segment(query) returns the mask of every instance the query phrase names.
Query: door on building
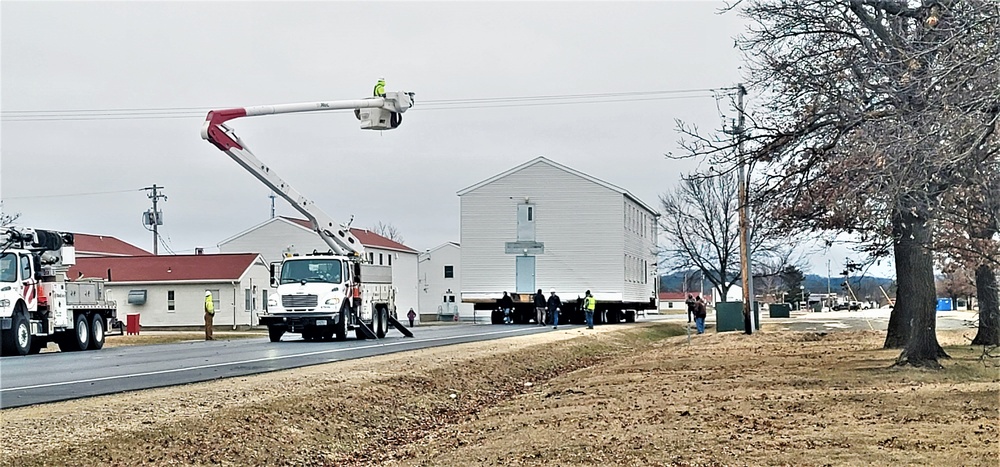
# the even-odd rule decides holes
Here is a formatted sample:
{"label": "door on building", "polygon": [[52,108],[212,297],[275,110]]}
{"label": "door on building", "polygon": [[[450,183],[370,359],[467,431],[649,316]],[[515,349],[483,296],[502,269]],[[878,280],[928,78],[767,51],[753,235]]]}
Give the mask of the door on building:
{"label": "door on building", "polygon": [[535,290],[535,256],[516,256],[516,289],[517,293],[533,293]]}

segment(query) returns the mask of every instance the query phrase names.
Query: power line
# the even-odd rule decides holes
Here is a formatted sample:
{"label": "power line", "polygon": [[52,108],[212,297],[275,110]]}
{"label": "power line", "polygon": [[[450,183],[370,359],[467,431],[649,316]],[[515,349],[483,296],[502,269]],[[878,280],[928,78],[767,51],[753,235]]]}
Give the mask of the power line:
{"label": "power line", "polygon": [[[727,88],[690,89],[575,94],[494,97],[417,101],[428,109],[419,105],[415,109],[437,110],[468,109],[496,107],[520,107],[545,105],[585,104],[707,97]],[[101,120],[201,118],[213,108],[179,107],[160,108],[86,109],[40,110],[3,110],[0,115],[3,121],[76,121]]]}
{"label": "power line", "polygon": [[143,191],[143,189],[131,189],[127,190],[121,190],[97,192],[75,193],[66,194],[46,195],[12,196],[4,196],[3,200],[28,199],[55,198],[64,197],[74,197],[123,193],[128,193],[138,191]]}

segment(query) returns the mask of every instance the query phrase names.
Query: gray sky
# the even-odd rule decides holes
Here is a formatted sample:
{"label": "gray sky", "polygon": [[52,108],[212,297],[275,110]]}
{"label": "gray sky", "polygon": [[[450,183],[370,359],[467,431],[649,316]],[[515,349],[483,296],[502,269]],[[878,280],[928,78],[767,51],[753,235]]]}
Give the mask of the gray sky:
{"label": "gray sky", "polygon": [[[717,15],[718,2],[559,3],[145,2],[3,2],[0,11],[0,97],[2,104],[0,188],[5,213],[20,213],[19,225],[112,235],[151,251],[151,236],[140,222],[151,201],[140,191],[93,195],[84,193],[133,190],[154,184],[165,186],[163,236],[171,251],[190,254],[197,245],[213,251],[217,243],[270,217],[269,190],[199,135],[207,109],[366,97],[379,75],[387,79],[387,90],[415,91],[417,102],[399,129],[384,133],[360,130],[352,114],[338,113],[270,116],[236,120],[232,125],[260,159],[339,222],[355,216],[354,227],[370,228],[379,221],[396,225],[410,247],[421,250],[459,239],[459,200],[454,192],[541,155],[625,188],[651,206],[697,163],[666,160],[662,154],[677,150],[676,118],[707,128],[719,127],[719,111],[710,93],[638,95],[644,100],[606,103],[590,97],[580,104],[500,107],[472,104],[452,109],[434,101],[489,98],[686,90],[725,87],[739,81],[740,54],[732,46],[743,25],[735,14]],[[105,110],[138,109],[157,118],[134,118]],[[812,272],[826,274],[825,257],[815,259]],[[15,111],[87,110],[74,115]],[[278,199],[278,215],[297,215]],[[830,253],[836,270],[845,254]]]}

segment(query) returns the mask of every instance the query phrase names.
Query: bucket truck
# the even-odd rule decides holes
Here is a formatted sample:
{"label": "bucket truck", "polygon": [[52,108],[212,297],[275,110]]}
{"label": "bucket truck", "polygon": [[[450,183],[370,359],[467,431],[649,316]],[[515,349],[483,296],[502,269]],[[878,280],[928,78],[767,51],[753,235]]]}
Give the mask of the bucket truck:
{"label": "bucket truck", "polygon": [[402,120],[402,114],[413,105],[413,92],[380,92],[375,96],[363,99],[259,106],[209,111],[201,133],[202,137],[230,156],[233,160],[285,200],[310,221],[313,229],[329,247],[329,252],[297,256],[287,255],[282,259],[279,272],[271,265],[271,283],[278,291],[268,299],[266,312],[260,316],[259,323],[267,327],[270,340],[277,343],[285,333],[300,333],[305,340],[343,340],[352,329],[358,339],[385,337],[390,325],[411,338],[413,334],[396,320],[391,267],[368,264],[364,247],[347,226],[336,222],[293,188],[257,158],[225,122],[238,118],[265,115],[340,110],[353,110],[363,129],[388,130],[398,127]]}
{"label": "bucket truck", "polygon": [[71,281],[67,280],[67,271],[75,262],[74,237],[69,233],[10,226],[0,228],[0,349],[3,355],[22,355],[38,353],[50,342],[56,342],[61,351],[97,350],[104,346],[106,329],[117,326],[116,303],[105,299],[103,280],[85,279]]}

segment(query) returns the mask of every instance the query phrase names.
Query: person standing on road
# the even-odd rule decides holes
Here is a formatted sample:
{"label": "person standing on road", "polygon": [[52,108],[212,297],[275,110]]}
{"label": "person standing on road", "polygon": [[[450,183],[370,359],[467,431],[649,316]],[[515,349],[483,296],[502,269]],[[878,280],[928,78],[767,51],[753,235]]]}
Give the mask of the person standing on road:
{"label": "person standing on road", "polygon": [[697,328],[697,334],[704,334],[705,328],[705,320],[707,316],[707,307],[705,301],[699,294],[696,299],[696,304],[694,312],[696,326]]}
{"label": "person standing on road", "polygon": [[416,315],[416,314],[412,307],[411,307],[407,313],[407,317],[409,321],[409,327],[413,328]]}
{"label": "person standing on road", "polygon": [[534,304],[536,311],[536,321],[539,326],[545,326],[546,299],[542,291],[542,289],[538,289],[534,297]]}
{"label": "person standing on road", "polygon": [[504,315],[504,324],[512,324],[512,318],[511,313],[513,306],[513,301],[506,291],[505,291],[500,301],[500,305]]}
{"label": "person standing on road", "polygon": [[213,323],[215,311],[214,307],[214,303],[211,291],[206,291],[205,296],[205,303],[204,307],[205,311],[205,340],[214,340],[213,333]]}
{"label": "person standing on road", "polygon": [[596,307],[596,301],[592,295],[590,290],[586,290],[584,301],[584,306],[586,319],[587,329],[593,329],[594,319],[594,314]]}
{"label": "person standing on road", "polygon": [[547,302],[549,312],[552,317],[553,329],[558,329],[559,315],[562,304],[560,298],[556,294],[555,289],[550,289],[550,296]]}

